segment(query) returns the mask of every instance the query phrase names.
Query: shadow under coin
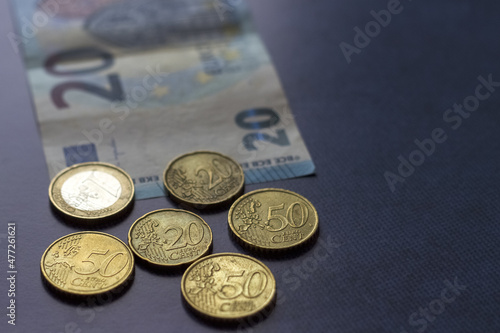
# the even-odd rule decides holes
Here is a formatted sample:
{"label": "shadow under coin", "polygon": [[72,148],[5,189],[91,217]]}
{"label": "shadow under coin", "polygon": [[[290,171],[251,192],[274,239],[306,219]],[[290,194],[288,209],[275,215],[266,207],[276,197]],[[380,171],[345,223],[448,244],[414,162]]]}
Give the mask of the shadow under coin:
{"label": "shadow under coin", "polygon": [[231,206],[236,199],[229,201],[231,202],[222,203],[215,205],[193,205],[181,202],[176,201],[171,197],[167,195],[167,201],[168,201],[179,209],[186,210],[198,215],[213,215],[228,211]]}
{"label": "shadow under coin", "polygon": [[[157,265],[147,261],[141,258],[134,254],[135,262],[138,267],[155,275],[160,276],[168,276],[175,277],[182,276],[186,270],[193,262],[174,266],[167,266]],[[211,254],[213,250],[213,242],[206,252],[201,256],[197,259],[195,261],[204,257]]]}
{"label": "shadow under coin", "polygon": [[89,307],[102,306],[114,302],[120,298],[130,289],[134,282],[135,269],[126,281],[113,289],[96,295],[78,295],[63,291],[53,286],[42,276],[40,277],[45,290],[55,299],[63,303],[73,305],[77,305],[85,307]]}
{"label": "shadow under coin", "polygon": [[182,303],[185,310],[192,319],[202,324],[208,325],[218,329],[223,329],[233,331],[239,331],[248,329],[262,322],[270,317],[276,305],[276,299],[277,301],[276,293],[270,304],[269,304],[256,314],[247,317],[236,319],[220,319],[203,314],[192,308],[181,294]]}
{"label": "shadow under coin", "polygon": [[308,239],[303,243],[293,247],[284,249],[262,249],[255,247],[250,246],[233,233],[231,229],[228,226],[228,231],[231,241],[238,247],[244,249],[247,254],[253,256],[258,259],[263,259],[276,261],[281,260],[289,260],[297,258],[301,256],[311,250],[315,245],[319,237],[320,229],[318,225],[318,228],[314,234]]}
{"label": "shadow under coin", "polygon": [[99,219],[89,219],[77,218],[69,216],[65,214],[60,211],[50,202],[50,208],[53,215],[59,222],[68,226],[74,228],[81,230],[100,230],[112,227],[122,222],[129,216],[132,211],[134,207],[135,201],[133,200],[127,207],[115,215]]}

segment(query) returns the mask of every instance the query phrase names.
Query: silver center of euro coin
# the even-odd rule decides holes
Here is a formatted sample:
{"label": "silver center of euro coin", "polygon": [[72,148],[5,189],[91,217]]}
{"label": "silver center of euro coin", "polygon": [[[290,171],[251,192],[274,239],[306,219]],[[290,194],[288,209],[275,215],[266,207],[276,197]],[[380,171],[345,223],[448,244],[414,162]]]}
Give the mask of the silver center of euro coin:
{"label": "silver center of euro coin", "polygon": [[85,171],[76,174],[67,179],[62,186],[61,193],[64,200],[70,206],[80,210],[89,211],[95,211],[107,208],[113,205],[120,197],[122,190],[120,182],[113,176],[107,173],[99,171]]}

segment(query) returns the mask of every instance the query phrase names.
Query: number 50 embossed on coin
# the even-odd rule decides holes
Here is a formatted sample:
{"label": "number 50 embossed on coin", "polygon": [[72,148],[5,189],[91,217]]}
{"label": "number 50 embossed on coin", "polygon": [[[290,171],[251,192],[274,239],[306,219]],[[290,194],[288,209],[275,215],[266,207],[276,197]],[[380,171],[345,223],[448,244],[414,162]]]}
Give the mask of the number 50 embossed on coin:
{"label": "number 50 embossed on coin", "polygon": [[258,260],[246,255],[231,253],[219,253],[202,258],[191,265],[184,274],[181,283],[181,292],[188,305],[198,313],[208,318],[234,320],[244,318],[259,313],[272,303],[276,294],[276,283],[273,275],[267,266]]}
{"label": "number 50 embossed on coin", "polygon": [[231,207],[228,216],[229,226],[234,235],[246,245],[260,249],[269,250],[288,249],[305,243],[313,237],[318,229],[318,213],[312,204],[302,196],[294,192],[281,189],[261,189],[246,194],[239,198]]}
{"label": "number 50 embossed on coin", "polygon": [[60,291],[83,296],[95,295],[115,289],[126,281],[132,273],[134,268],[134,259],[131,251],[122,241],[111,235],[99,232],[84,231],[67,235],[57,240],[48,247],[41,259],[41,268],[42,274],[49,284]]}

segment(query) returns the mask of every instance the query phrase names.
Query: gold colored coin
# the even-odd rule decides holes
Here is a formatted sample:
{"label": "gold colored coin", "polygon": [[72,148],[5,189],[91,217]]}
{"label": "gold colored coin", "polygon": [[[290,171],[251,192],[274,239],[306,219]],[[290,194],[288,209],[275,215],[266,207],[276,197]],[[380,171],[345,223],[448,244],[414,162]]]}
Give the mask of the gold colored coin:
{"label": "gold colored coin", "polygon": [[244,185],[244,174],[240,165],[233,159],[220,153],[207,151],[197,151],[179,156],[169,163],[164,173],[164,184],[173,200],[200,208],[208,207],[227,203],[232,201],[242,193]]}
{"label": "gold colored coin", "polygon": [[113,165],[100,162],[89,162],[74,165],[61,171],[52,181],[49,187],[49,197],[53,205],[57,210],[70,217],[81,219],[90,219],[92,220],[106,218],[118,214],[126,209],[132,202],[134,195],[134,186],[131,178],[125,171]]}
{"label": "gold colored coin", "polygon": [[84,231],[70,234],[60,238],[50,245],[44,253],[41,260],[41,273],[48,283],[60,291],[83,296],[100,294],[114,289],[125,282],[133,272],[134,266],[134,260],[133,255],[128,246],[119,239],[111,235],[99,232]]}
{"label": "gold colored coin", "polygon": [[151,212],[141,217],[131,226],[128,236],[128,242],[133,252],[140,258],[154,264],[164,266],[176,266],[191,263],[206,254],[209,250],[212,243],[212,233],[210,228],[206,222],[199,216],[188,211],[173,209],[164,209]]}
{"label": "gold colored coin", "polygon": [[276,292],[276,283],[273,275],[269,268],[256,259],[245,255],[233,253],[219,253],[202,258],[191,265],[184,274],[181,283],[181,292],[187,303],[197,312],[205,316],[218,319],[227,319],[231,320],[244,318],[258,313],[273,302]]}
{"label": "gold colored coin", "polygon": [[234,235],[246,245],[260,249],[269,250],[288,249],[303,244],[313,237],[318,229],[318,213],[312,204],[302,196],[291,191],[280,189],[261,189],[243,195],[231,206],[228,216],[229,226]]}

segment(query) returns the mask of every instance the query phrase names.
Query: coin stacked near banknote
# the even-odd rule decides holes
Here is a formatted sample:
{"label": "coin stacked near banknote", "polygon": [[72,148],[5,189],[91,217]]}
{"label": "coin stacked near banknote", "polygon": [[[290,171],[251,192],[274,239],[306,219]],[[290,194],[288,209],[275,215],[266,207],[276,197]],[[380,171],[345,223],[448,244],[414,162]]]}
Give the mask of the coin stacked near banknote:
{"label": "coin stacked near banknote", "polygon": [[[194,313],[205,319],[220,321],[236,321],[272,310],[276,297],[276,281],[270,269],[260,261],[247,255],[232,253],[220,253],[208,255],[212,248],[213,236],[210,226],[199,216],[192,212],[178,209],[162,209],[146,213],[131,225],[128,235],[128,246],[116,237],[104,233],[91,231],[79,232],[62,237],[50,245],[42,256],[41,269],[45,281],[55,290],[71,295],[90,296],[114,290],[128,281],[134,271],[134,255],[154,269],[185,269],[181,284],[181,294],[184,301]],[[164,173],[164,182],[170,196],[176,202],[198,208],[217,207],[233,202],[228,213],[228,223],[231,234],[244,246],[252,250],[271,252],[296,249],[311,242],[317,234],[319,221],[316,209],[306,198],[292,191],[270,188],[256,190],[242,195],[245,178],[241,166],[228,156],[213,151],[196,151],[179,156],[169,163]],[[107,217],[114,217],[131,205],[134,194],[134,186],[131,178],[123,170],[110,164],[95,162],[76,164],[64,170],[54,178],[49,187],[50,200],[56,209],[68,216],[93,221]]]}
{"label": "coin stacked near banknote", "polygon": [[134,196],[134,185],[130,176],[123,170],[111,164],[99,162],[88,162],[86,163],[76,164],[61,171],[52,181],[49,187],[49,197],[52,204],[55,209],[66,217],[84,220],[96,220],[114,217],[124,212],[131,206]]}
{"label": "coin stacked near banknote", "polygon": [[282,189],[267,188],[253,191],[241,196],[230,208],[228,216],[228,223],[233,236],[243,245],[253,249],[275,251],[292,249],[306,244],[317,236],[319,220],[316,209],[306,198],[294,192]]}
{"label": "coin stacked near banknote", "polygon": [[[61,5],[54,18],[38,28],[36,36],[23,51],[44,150],[52,181],[49,190],[50,201],[55,210],[69,219],[92,222],[111,219],[115,221],[132,207],[135,193],[139,199],[163,196],[162,180],[171,199],[179,204],[201,209],[222,208],[234,203],[229,215],[229,225],[235,236],[252,249],[274,250],[298,247],[310,241],[317,232],[318,218],[314,207],[301,196],[280,189],[243,195],[245,175],[240,164],[231,157],[212,151],[187,152],[201,142],[241,160],[249,160],[248,183],[254,183],[298,177],[314,173],[314,164],[301,136],[276,72],[264,45],[254,29],[246,1],[218,0],[173,1],[155,0],[95,0],[83,6],[75,1]],[[158,269],[190,266],[184,274],[181,287],[183,298],[197,312],[211,318],[238,319],[255,314],[271,304],[276,295],[276,282],[270,270],[258,260],[239,254],[216,254],[206,257],[212,246],[212,230],[202,218],[187,211],[164,209],[145,214],[131,225],[128,237],[130,247],[111,235],[89,231],[68,235],[54,242],[43,255],[41,263],[42,275],[54,289],[77,295],[94,295],[123,285],[133,272],[134,256]],[[51,0],[13,1],[21,33],[25,16],[36,16]],[[123,170],[110,164],[95,162],[74,165],[56,174],[65,164],[98,158],[113,162],[129,172],[137,183]],[[168,160],[183,152],[187,153],[172,160],[164,170]],[[82,141],[82,133],[89,141]]]}
{"label": "coin stacked near banknote", "polygon": [[207,151],[197,151],[179,156],[170,162],[164,172],[164,184],[170,197],[176,202],[189,205],[199,209],[221,206],[230,203],[236,199],[243,191],[245,179],[243,171],[239,163],[230,157],[217,152]]}
{"label": "coin stacked near banknote", "polygon": [[163,209],[151,212],[141,217],[131,226],[128,236],[128,242],[133,252],[141,259],[155,265],[166,267],[174,267],[189,264],[203,256],[211,249],[212,241],[212,231],[206,222],[200,217],[192,212],[175,209]]}
{"label": "coin stacked near banknote", "polygon": [[102,232],[85,231],[70,234],[60,238],[51,244],[44,253],[41,260],[41,269],[42,275],[47,283],[56,290],[63,293],[81,296],[91,296],[114,290],[127,283],[134,272],[134,257],[128,246],[116,237]]}

